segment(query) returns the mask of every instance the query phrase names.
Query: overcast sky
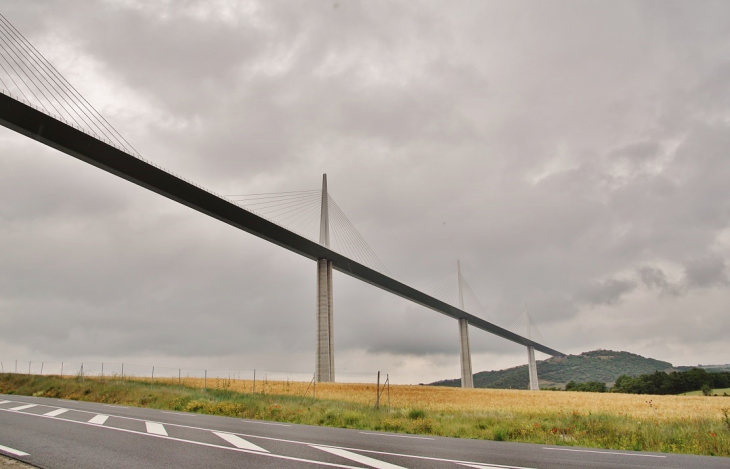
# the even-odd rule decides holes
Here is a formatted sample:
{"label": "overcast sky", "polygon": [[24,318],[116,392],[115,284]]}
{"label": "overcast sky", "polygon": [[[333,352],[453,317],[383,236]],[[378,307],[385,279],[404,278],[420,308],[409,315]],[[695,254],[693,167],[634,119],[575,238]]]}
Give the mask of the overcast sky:
{"label": "overcast sky", "polygon": [[[416,287],[426,287],[453,272],[458,258],[464,275],[496,324],[508,327],[527,305],[548,346],[572,354],[601,348],[630,351],[680,365],[730,363],[730,314],[730,4],[724,1],[424,2],[346,1],[30,1],[0,0],[0,10],[146,158],[224,195],[316,189],[327,172],[330,193],[394,276]],[[315,344],[315,263],[180,205],[6,129],[0,132],[0,359],[125,361],[162,366],[313,371]],[[341,373],[387,371],[394,382],[414,383],[459,377],[457,322],[335,272],[334,289],[336,370]],[[472,328],[470,334],[475,372],[525,364],[525,348]]]}

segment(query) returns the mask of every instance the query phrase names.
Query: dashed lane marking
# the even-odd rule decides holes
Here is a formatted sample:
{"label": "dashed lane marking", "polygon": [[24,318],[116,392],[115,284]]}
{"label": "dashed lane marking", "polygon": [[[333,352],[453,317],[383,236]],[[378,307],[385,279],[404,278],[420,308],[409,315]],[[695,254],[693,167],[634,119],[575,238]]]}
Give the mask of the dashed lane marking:
{"label": "dashed lane marking", "polygon": [[150,421],[146,422],[145,421],[147,433],[156,434],[156,435],[169,436],[163,424],[155,422],[148,422]]}
{"label": "dashed lane marking", "polygon": [[11,454],[15,456],[23,457],[24,456],[29,456],[29,454],[19,450],[1,445],[0,446],[0,452],[3,452]]}
{"label": "dashed lane marking", "polygon": [[4,404],[12,402],[13,401],[4,400],[0,400],[0,404]]}
{"label": "dashed lane marking", "polygon": [[14,411],[19,411],[34,407],[38,406],[36,405],[38,404],[25,404],[27,405],[23,405],[16,407],[8,409]]}
{"label": "dashed lane marking", "polygon": [[342,449],[325,446],[320,446],[312,445],[311,447],[315,448],[346,459],[378,469],[406,469],[402,466],[399,466],[379,460]]}
{"label": "dashed lane marking", "polygon": [[99,425],[104,425],[104,424],[107,420],[109,417],[108,415],[98,414],[89,420],[88,423]]}
{"label": "dashed lane marking", "polygon": [[221,432],[212,432],[217,436],[228,442],[237,448],[248,449],[248,450],[266,452],[268,453],[268,451],[233,434]]}
{"label": "dashed lane marking", "polygon": [[[344,469],[362,469],[361,467],[332,463],[327,462],[280,455],[269,453],[265,453],[258,451],[254,451],[242,448],[237,448],[177,438],[166,436],[107,426],[98,426],[87,422],[71,420],[55,417],[51,417],[40,414],[24,413],[25,416],[46,418],[59,421],[76,424],[93,426],[104,429],[143,436],[158,438],[212,448],[220,449],[265,457],[318,465],[321,466],[334,467]],[[17,450],[0,446],[0,450],[6,449],[8,452]],[[0,411],[7,411],[10,409],[0,409]],[[132,420],[140,420],[138,419],[129,419]],[[25,453],[21,455],[29,455]]]}
{"label": "dashed lane marking", "polygon": [[61,408],[59,408],[52,411],[48,412],[42,415],[53,417],[55,417],[69,411],[69,409]]}

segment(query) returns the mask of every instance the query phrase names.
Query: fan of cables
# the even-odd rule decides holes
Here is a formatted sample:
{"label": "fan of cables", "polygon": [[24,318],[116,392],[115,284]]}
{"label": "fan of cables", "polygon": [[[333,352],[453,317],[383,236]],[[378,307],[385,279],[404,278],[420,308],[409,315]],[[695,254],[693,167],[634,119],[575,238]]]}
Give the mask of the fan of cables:
{"label": "fan of cables", "polygon": [[506,329],[507,329],[517,334],[539,343],[544,343],[544,338],[538,328],[534,321],[525,308],[525,311],[514,320]]}
{"label": "fan of cables", "polygon": [[424,292],[444,302],[459,308],[459,289],[461,284],[461,295],[463,302],[463,310],[472,314],[482,317],[491,322],[492,320],[490,315],[469,284],[464,277],[458,272],[453,272],[425,289]]}
{"label": "fan of cables", "polygon": [[[240,206],[312,241],[319,242],[319,232],[321,220],[322,190],[307,190],[273,193],[239,194],[226,196]],[[390,275],[388,270],[333,198],[328,193],[328,214],[331,249],[379,272]]]}
{"label": "fan of cables", "polygon": [[141,157],[134,148],[61,74],[4,16],[0,13],[0,85],[4,94],[31,106],[58,120],[66,123],[133,156]]}

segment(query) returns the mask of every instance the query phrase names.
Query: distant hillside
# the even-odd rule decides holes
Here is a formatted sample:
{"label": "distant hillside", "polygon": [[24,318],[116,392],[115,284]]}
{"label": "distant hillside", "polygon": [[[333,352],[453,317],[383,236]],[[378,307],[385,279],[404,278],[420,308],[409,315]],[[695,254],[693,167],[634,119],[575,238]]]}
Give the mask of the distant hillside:
{"label": "distant hillside", "polygon": [[[643,357],[632,353],[603,350],[598,350],[559,358],[553,357],[547,360],[537,362],[538,375],[541,387],[558,387],[563,388],[568,381],[585,382],[592,381],[603,382],[610,386],[621,375],[635,376],[661,371],[669,371],[673,369],[671,363]],[[497,371],[479,372],[474,375],[474,386],[478,388],[521,389],[527,389],[529,379],[527,365]],[[431,383],[431,385],[456,387],[460,386],[460,379],[452,379]]]}

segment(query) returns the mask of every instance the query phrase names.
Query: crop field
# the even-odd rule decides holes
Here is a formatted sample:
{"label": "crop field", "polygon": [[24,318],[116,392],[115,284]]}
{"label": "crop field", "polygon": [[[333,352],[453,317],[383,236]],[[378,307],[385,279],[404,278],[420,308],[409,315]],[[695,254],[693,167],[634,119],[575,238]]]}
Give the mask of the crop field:
{"label": "crop field", "polygon": [[375,409],[376,385],[370,384],[317,383],[315,388],[311,383],[257,380],[255,384],[251,380],[186,378],[174,379],[121,380],[117,377],[93,378],[38,376],[0,374],[0,392],[71,399],[304,424],[418,434],[627,450],[669,452],[730,457],[730,396],[660,396],[627,394],[481,389],[393,385],[381,394],[379,409]]}
{"label": "crop field", "polygon": [[[700,391],[697,396],[653,396],[629,394],[537,391],[489,389],[468,389],[434,386],[392,385],[389,389],[391,407],[395,409],[416,409],[434,412],[505,412],[541,414],[545,413],[576,412],[583,414],[601,413],[661,421],[677,419],[687,419],[714,414],[720,415],[720,407],[730,407],[730,399],[710,398],[702,396]],[[316,398],[374,405],[376,398],[376,384],[316,383]],[[256,393],[298,396],[313,396],[314,390],[309,383],[278,381],[256,381]],[[254,383],[250,380],[220,379],[207,379],[207,387],[214,389],[227,389],[248,394],[254,391]],[[183,378],[183,385],[203,388],[203,379]],[[388,388],[381,395],[381,405],[388,405]]]}

